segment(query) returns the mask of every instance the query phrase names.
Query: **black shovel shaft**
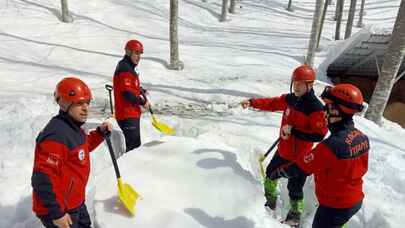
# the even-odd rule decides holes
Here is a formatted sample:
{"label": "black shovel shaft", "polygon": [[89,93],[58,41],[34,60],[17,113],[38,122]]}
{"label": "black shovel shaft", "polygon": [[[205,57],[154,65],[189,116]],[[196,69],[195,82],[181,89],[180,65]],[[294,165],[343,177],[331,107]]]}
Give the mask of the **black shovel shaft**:
{"label": "black shovel shaft", "polygon": [[264,155],[264,157],[267,157],[278,143],[279,143],[280,139],[280,137],[277,137],[279,138],[275,141]]}
{"label": "black shovel shaft", "polygon": [[113,110],[112,97],[112,93],[113,87],[110,85],[106,84],[105,87],[107,90],[109,94],[109,99],[110,107],[111,115],[115,114],[114,113]]}
{"label": "black shovel shaft", "polygon": [[[145,100],[146,102],[148,100],[146,95],[143,90],[141,90],[141,94]],[[153,111],[151,107],[151,105],[149,105],[149,109],[148,107],[150,113],[153,115],[154,115]]]}
{"label": "black shovel shaft", "polygon": [[108,133],[108,134],[104,136],[105,139],[107,143],[108,149],[113,163],[114,169],[118,180],[121,177],[117,162],[117,161],[114,154],[110,135],[112,133]]}

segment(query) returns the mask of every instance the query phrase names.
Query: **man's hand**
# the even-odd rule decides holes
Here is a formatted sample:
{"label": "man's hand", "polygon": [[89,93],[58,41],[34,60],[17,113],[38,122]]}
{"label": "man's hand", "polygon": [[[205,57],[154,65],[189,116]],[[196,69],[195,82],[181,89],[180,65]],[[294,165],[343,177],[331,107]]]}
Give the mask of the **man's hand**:
{"label": "man's hand", "polygon": [[291,133],[292,126],[290,125],[283,125],[281,129],[281,138],[285,140],[287,140],[289,137]]}
{"label": "man's hand", "polygon": [[240,102],[241,105],[243,109],[245,109],[251,106],[251,104],[250,100],[244,100]]}
{"label": "man's hand", "polygon": [[149,101],[146,100],[145,104],[143,106],[145,109],[149,110],[150,105]]}
{"label": "man's hand", "polygon": [[106,134],[110,132],[112,132],[113,127],[111,123],[112,122],[106,121],[104,122],[99,126],[97,127],[100,132],[105,135]]}
{"label": "man's hand", "polygon": [[69,214],[67,213],[62,217],[58,219],[54,220],[53,221],[54,225],[58,227],[59,228],[70,228],[70,225],[73,225],[73,223]]}

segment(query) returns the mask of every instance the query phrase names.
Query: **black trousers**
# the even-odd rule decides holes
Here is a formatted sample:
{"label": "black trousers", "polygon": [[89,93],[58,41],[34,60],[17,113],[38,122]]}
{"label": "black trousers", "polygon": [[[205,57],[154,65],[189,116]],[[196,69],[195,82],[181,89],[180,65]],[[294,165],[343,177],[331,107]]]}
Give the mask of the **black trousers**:
{"label": "black trousers", "polygon": [[[74,224],[69,227],[72,228],[91,228],[91,220],[87,210],[86,204],[82,204],[79,208],[73,210],[67,211],[70,216],[73,223]],[[58,227],[54,225],[53,220],[48,218],[47,216],[42,216],[44,217],[39,217],[43,225],[47,228],[58,228]]]}
{"label": "black trousers", "polygon": [[317,209],[316,214],[315,214],[313,223],[312,228],[341,228],[345,223],[349,221],[349,219],[359,211],[362,205],[362,200],[351,208],[340,209],[328,207],[320,205]]}
{"label": "black trousers", "polygon": [[140,146],[141,145],[140,128],[140,119],[138,118],[128,118],[130,119],[121,120],[117,121],[119,126],[124,134],[126,147],[126,152],[127,152],[136,148]]}
{"label": "black trousers", "polygon": [[[299,175],[299,176],[291,178],[288,179],[288,181],[287,188],[289,192],[289,196],[291,200],[300,200],[304,198],[303,188],[307,177],[306,175]],[[269,176],[274,171],[278,168],[283,165],[292,162],[290,161],[285,159],[280,156],[278,151],[277,151],[272,158],[269,164],[266,169],[266,175]]]}

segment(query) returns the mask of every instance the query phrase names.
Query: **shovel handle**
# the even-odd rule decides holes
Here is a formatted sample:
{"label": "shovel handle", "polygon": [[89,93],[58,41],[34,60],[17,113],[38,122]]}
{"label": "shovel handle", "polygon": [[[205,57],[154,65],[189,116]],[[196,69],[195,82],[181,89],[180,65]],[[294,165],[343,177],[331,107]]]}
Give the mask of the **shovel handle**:
{"label": "shovel handle", "polygon": [[263,156],[261,159],[262,159],[263,162],[264,160],[274,148],[279,142],[280,141],[280,137],[277,138],[277,139],[271,146],[268,150]]}
{"label": "shovel handle", "polygon": [[113,164],[117,179],[120,179],[121,177],[117,162],[117,161],[114,154],[112,145],[111,140],[111,134],[110,132],[106,134],[105,133],[104,137],[107,143],[108,148]]}
{"label": "shovel handle", "polygon": [[106,90],[111,91],[113,90],[113,86],[112,86],[108,84],[105,85]]}
{"label": "shovel handle", "polygon": [[110,109],[112,117],[114,115],[113,106],[112,100],[112,96],[111,93],[112,95],[113,86],[112,86],[108,84],[106,84],[105,87],[109,94],[109,97]]}

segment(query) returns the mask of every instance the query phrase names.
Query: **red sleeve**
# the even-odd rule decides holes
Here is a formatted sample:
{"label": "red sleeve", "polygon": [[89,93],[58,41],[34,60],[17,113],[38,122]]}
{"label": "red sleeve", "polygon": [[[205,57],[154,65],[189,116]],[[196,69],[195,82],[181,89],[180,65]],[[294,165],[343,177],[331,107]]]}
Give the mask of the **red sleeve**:
{"label": "red sleeve", "polygon": [[67,158],[68,148],[64,145],[55,141],[46,140],[38,144],[35,152],[34,165],[34,170],[32,180],[32,184],[34,191],[39,198],[52,215],[56,217],[63,215],[62,210],[64,210],[64,203],[62,192],[62,182],[61,175],[62,169]]}
{"label": "red sleeve", "polygon": [[311,114],[310,115],[310,127],[313,133],[317,133],[323,135],[324,137],[327,133],[328,131],[327,125],[327,121],[326,116],[324,111],[318,111]]}
{"label": "red sleeve", "polygon": [[103,143],[104,138],[102,134],[97,130],[92,130],[87,136],[87,140],[89,152],[93,151],[102,141]]}
{"label": "red sleeve", "polygon": [[298,158],[295,162],[298,166],[301,169],[306,173],[310,174],[319,172],[320,171],[330,167],[337,162],[337,158],[336,157],[330,149],[325,145],[321,143],[319,143],[314,149],[308,152],[304,152],[300,154]]}
{"label": "red sleeve", "polygon": [[283,95],[279,97],[267,98],[263,98],[251,99],[251,106],[254,108],[267,111],[282,111],[286,109],[287,107],[287,105],[285,97],[287,95]]}
{"label": "red sleeve", "polygon": [[[117,77],[117,82],[116,80],[117,85],[120,89],[121,92],[126,91],[133,91],[133,90],[137,91],[137,94],[135,95],[139,95],[140,92],[140,88],[139,83],[137,77],[135,77],[129,72],[120,72],[118,76]],[[114,87],[116,86],[115,84]]]}

